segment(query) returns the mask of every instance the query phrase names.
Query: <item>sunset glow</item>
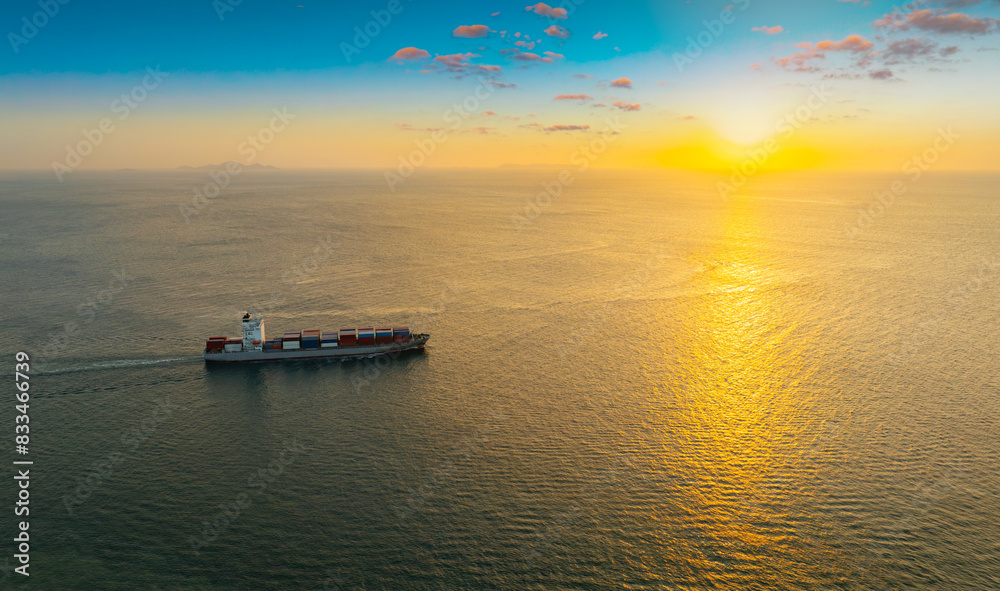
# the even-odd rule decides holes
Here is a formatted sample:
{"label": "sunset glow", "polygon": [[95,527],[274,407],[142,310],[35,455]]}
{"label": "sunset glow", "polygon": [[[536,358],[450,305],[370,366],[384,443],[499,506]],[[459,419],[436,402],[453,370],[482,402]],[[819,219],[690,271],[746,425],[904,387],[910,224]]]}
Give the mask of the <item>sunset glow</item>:
{"label": "sunset glow", "polygon": [[[962,138],[935,167],[940,170],[996,170],[989,148],[1000,142],[1000,117],[993,104],[998,65],[996,3],[964,1],[961,13],[942,0],[926,0],[907,7],[884,1],[795,4],[772,1],[727,5],[624,2],[614,12],[591,2],[494,6],[466,5],[441,14],[424,5],[396,0],[337,8],[310,5],[261,8],[243,4],[182,2],[169,14],[152,14],[140,25],[111,3],[89,12],[70,3],[39,28],[10,19],[10,54],[0,65],[0,115],[6,132],[0,148],[4,168],[49,169],[59,162],[73,169],[164,168],[240,159],[236,146],[266,125],[273,108],[287,109],[295,119],[256,155],[255,161],[287,168],[395,167],[437,130],[444,134],[422,167],[491,167],[503,165],[559,165],[613,124],[616,141],[591,164],[595,167],[660,167],[723,171],[751,159],[764,171],[809,168],[892,170],[925,149],[940,128],[950,127]],[[95,132],[106,118],[114,128],[98,137]],[[131,38],[135,28],[149,41],[137,46]],[[25,14],[31,18],[34,5],[24,2]],[[148,71],[162,73],[150,84]]]}

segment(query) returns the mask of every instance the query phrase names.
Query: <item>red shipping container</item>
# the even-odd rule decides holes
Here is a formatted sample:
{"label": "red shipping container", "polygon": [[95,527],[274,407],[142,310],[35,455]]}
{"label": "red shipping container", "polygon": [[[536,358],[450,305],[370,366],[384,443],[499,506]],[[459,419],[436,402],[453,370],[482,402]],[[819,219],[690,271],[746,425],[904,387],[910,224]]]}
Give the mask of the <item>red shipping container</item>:
{"label": "red shipping container", "polygon": [[339,332],[339,342],[340,346],[353,346],[357,344],[357,330],[353,328],[342,329]]}

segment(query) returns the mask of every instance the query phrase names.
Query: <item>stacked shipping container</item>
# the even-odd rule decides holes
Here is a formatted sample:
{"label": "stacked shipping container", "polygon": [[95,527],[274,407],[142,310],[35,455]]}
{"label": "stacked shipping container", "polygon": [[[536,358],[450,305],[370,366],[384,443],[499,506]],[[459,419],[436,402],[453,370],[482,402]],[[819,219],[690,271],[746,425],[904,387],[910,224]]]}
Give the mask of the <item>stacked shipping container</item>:
{"label": "stacked shipping container", "polygon": [[[412,335],[409,328],[379,328],[366,327],[362,328],[343,328],[336,332],[323,332],[318,329],[285,332],[283,337],[270,339],[262,342],[263,351],[275,351],[357,346],[368,346],[410,342]],[[212,353],[233,352],[242,351],[242,339],[222,336],[209,337],[206,343],[206,351]]]}
{"label": "stacked shipping container", "polygon": [[282,339],[282,350],[297,350],[301,348],[301,331],[290,331],[285,333]]}
{"label": "stacked shipping container", "polygon": [[206,343],[206,351],[213,352],[221,352],[224,350],[227,339],[227,337],[223,336],[215,336],[208,339]]}
{"label": "stacked shipping container", "polygon": [[306,330],[302,331],[302,336],[301,345],[302,349],[316,349],[320,348],[320,337],[321,331],[317,328],[312,330]]}
{"label": "stacked shipping container", "polygon": [[340,346],[353,346],[358,344],[357,337],[357,330],[354,328],[342,328],[339,332],[339,337],[338,341]]}

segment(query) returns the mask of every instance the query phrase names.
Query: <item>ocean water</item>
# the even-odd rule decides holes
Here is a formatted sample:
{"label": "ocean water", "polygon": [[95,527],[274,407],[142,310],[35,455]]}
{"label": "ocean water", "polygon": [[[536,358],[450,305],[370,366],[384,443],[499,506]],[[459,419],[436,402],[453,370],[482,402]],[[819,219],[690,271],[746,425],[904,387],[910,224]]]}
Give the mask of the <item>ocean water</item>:
{"label": "ocean water", "polygon": [[[380,171],[244,173],[199,208],[191,200],[211,179],[203,173],[75,172],[61,185],[45,174],[0,174],[0,341],[10,377],[18,350],[31,354],[30,454],[13,453],[13,389],[3,405],[11,459],[32,459],[30,588],[126,590],[375,589],[1000,589],[1000,362],[996,356],[1000,289],[1000,176],[946,174],[908,177],[807,173],[761,176],[723,200],[712,176],[666,171],[585,171],[553,196],[538,195],[558,170],[422,170],[390,193]],[[206,336],[238,333],[240,314],[251,305],[266,316],[266,330],[402,324],[433,334],[426,351],[391,359],[206,366],[200,358]],[[7,541],[0,588],[20,586],[12,544]],[[895,179],[908,189],[887,206],[875,200]],[[0,527],[12,539],[18,518],[8,509]],[[3,496],[13,508],[16,487],[7,476]]]}

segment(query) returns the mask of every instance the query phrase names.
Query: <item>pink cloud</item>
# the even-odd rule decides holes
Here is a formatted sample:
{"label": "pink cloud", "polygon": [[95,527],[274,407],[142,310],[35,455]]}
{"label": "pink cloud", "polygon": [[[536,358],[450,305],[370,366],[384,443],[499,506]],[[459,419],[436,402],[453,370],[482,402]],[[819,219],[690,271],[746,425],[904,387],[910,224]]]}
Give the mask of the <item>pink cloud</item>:
{"label": "pink cloud", "polygon": [[526,11],[532,11],[539,15],[559,19],[566,19],[568,15],[566,10],[562,8],[554,8],[544,3],[541,2],[534,5],[526,7]]}
{"label": "pink cloud", "polygon": [[556,96],[553,100],[591,100],[594,98],[585,94],[561,94]]}
{"label": "pink cloud", "polygon": [[772,35],[780,33],[784,31],[783,27],[779,25],[780,26],[769,27],[765,26],[757,27],[752,28],[752,31],[764,32],[765,34]]}
{"label": "pink cloud", "polygon": [[590,129],[590,125],[564,125],[560,124],[558,125],[554,125],[544,128],[545,132],[564,131],[580,131]]}
{"label": "pink cloud", "polygon": [[627,88],[632,89],[632,82],[628,77],[624,77],[615,80],[611,82],[611,86],[621,88]]}
{"label": "pink cloud", "polygon": [[523,40],[519,40],[515,42],[515,45],[523,48],[527,50],[534,49],[536,43]]}
{"label": "pink cloud", "polygon": [[487,37],[490,29],[485,25],[464,25],[456,28],[453,32],[453,37],[468,38],[474,38]]}
{"label": "pink cloud", "polygon": [[613,102],[613,106],[622,110],[629,111],[637,111],[641,109],[641,104],[631,104],[626,102],[620,101]]}
{"label": "pink cloud", "polygon": [[544,55],[554,59],[560,59],[566,57],[562,54],[557,53],[550,51],[546,51],[542,53],[544,54]]}
{"label": "pink cloud", "polygon": [[608,37],[608,34],[605,34],[599,31],[593,36],[593,39],[598,40]]}
{"label": "pink cloud", "polygon": [[399,50],[389,59],[389,61],[406,60],[413,60],[429,58],[430,56],[428,51],[414,47],[407,47]]}
{"label": "pink cloud", "polygon": [[863,37],[857,34],[853,34],[840,41],[834,41],[826,40],[818,42],[814,45],[814,49],[821,51],[841,51],[860,52],[869,50],[875,45]]}
{"label": "pink cloud", "polygon": [[558,25],[552,25],[543,31],[550,36],[559,38],[564,40],[569,38],[571,34],[568,30]]}
{"label": "pink cloud", "polygon": [[811,61],[826,58],[826,52],[848,52],[856,54],[869,51],[874,47],[873,43],[859,35],[853,34],[840,41],[825,40],[812,44],[807,42],[797,44],[797,47],[806,51],[777,59],[774,62],[780,67],[801,72],[815,72],[820,69],[815,66],[809,65]]}
{"label": "pink cloud", "polygon": [[491,13],[491,16],[495,17],[499,15],[500,14],[499,10],[498,12]]}
{"label": "pink cloud", "polygon": [[939,10],[923,9],[905,15],[893,14],[887,14],[872,23],[875,28],[887,28],[895,30],[907,30],[914,28],[942,34],[953,33],[984,34],[997,29],[998,20],[990,18],[977,18],[961,13],[945,14]]}
{"label": "pink cloud", "polygon": [[491,111],[486,111],[479,114],[482,116],[495,116],[498,114],[493,111],[489,110]]}

